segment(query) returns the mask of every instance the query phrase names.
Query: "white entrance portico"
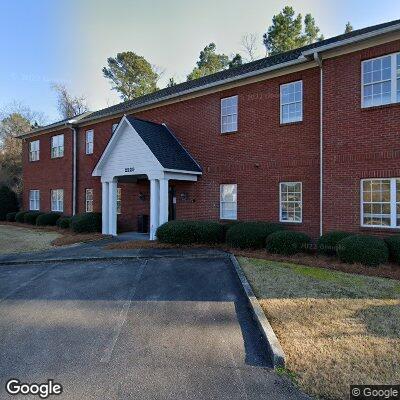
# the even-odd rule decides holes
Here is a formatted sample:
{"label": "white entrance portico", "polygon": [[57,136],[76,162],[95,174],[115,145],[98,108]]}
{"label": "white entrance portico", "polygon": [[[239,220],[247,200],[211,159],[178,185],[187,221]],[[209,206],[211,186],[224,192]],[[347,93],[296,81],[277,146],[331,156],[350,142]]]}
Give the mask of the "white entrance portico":
{"label": "white entrance portico", "polygon": [[131,117],[124,116],[121,120],[91,175],[101,177],[102,187],[102,234],[117,235],[117,188],[118,178],[130,176],[137,177],[147,177],[150,183],[150,239],[154,241],[157,228],[168,220],[168,202],[169,180],[197,181],[198,177],[202,173],[200,167],[197,163],[183,147],[166,125],[157,124]]}

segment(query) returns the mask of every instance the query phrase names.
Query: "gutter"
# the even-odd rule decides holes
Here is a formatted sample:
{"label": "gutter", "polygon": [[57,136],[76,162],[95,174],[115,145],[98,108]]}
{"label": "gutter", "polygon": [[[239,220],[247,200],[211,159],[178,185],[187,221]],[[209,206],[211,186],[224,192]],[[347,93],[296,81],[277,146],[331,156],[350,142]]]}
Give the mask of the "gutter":
{"label": "gutter", "polygon": [[72,213],[73,217],[76,213],[77,197],[77,137],[76,120],[73,119],[66,122],[65,126],[71,129],[73,141],[72,150],[73,155],[72,159],[73,167],[72,194]]}

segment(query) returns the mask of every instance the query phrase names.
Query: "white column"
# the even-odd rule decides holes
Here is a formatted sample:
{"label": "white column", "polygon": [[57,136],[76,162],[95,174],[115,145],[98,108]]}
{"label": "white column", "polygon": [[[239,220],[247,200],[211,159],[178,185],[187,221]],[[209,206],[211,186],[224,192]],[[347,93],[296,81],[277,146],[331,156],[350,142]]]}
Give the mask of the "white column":
{"label": "white column", "polygon": [[108,234],[109,232],[109,183],[107,182],[102,182],[102,233],[104,234]]}
{"label": "white column", "polygon": [[109,182],[109,234],[114,236],[117,235],[117,182],[115,181],[111,181],[113,182]]}
{"label": "white column", "polygon": [[168,179],[160,179],[159,181],[160,187],[160,191],[159,218],[159,225],[161,225],[168,221]]}
{"label": "white column", "polygon": [[151,179],[150,182],[150,240],[156,240],[156,231],[159,225],[159,202],[160,198],[159,191],[160,193],[159,186],[159,181],[155,179]]}

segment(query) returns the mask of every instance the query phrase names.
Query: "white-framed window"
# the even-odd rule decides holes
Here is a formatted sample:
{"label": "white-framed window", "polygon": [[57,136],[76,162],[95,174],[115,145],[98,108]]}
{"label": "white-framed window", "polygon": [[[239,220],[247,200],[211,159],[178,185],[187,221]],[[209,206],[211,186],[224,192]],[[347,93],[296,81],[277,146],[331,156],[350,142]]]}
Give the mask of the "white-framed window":
{"label": "white-framed window", "polygon": [[296,122],[302,121],[303,117],[303,85],[302,80],[298,81],[280,85],[280,120],[281,124]]}
{"label": "white-framed window", "polygon": [[86,142],[85,140],[86,146],[86,154],[93,154],[94,136],[94,132],[93,130],[90,130],[86,131]]}
{"label": "white-framed window", "polygon": [[88,212],[93,212],[93,189],[86,189],[85,192],[85,211]]}
{"label": "white-framed window", "polygon": [[237,220],[237,184],[220,184],[220,219],[231,220]]}
{"label": "white-framed window", "polygon": [[385,178],[383,179],[377,178],[365,179],[361,180],[361,225],[365,227],[375,227],[398,228],[400,227],[400,178]]}
{"label": "white-framed window", "polygon": [[221,99],[221,133],[233,132],[237,131],[238,123],[238,96],[236,95],[230,97]]}
{"label": "white-framed window", "polygon": [[56,158],[63,157],[64,153],[64,136],[62,133],[61,135],[57,135],[52,137],[51,140],[51,158]]}
{"label": "white-framed window", "polygon": [[302,182],[281,182],[279,187],[280,199],[280,222],[302,223]]}
{"label": "white-framed window", "polygon": [[383,105],[393,103],[400,102],[400,53],[394,53],[389,55],[363,61],[362,64],[362,107],[364,108]]}
{"label": "white-framed window", "polygon": [[36,141],[31,141],[29,144],[29,161],[38,161],[40,156],[40,141],[38,140],[34,140]]}
{"label": "white-framed window", "polygon": [[38,190],[30,190],[29,193],[29,210],[40,210],[40,191]]}
{"label": "white-framed window", "polygon": [[112,133],[114,133],[118,125],[118,123],[116,123],[112,125]]}
{"label": "white-framed window", "polygon": [[121,202],[122,197],[121,188],[118,187],[117,190],[117,214],[121,214],[122,210],[121,205],[122,207],[122,200]]}
{"label": "white-framed window", "polygon": [[62,212],[63,212],[64,189],[54,189],[52,190],[51,191],[51,211]]}

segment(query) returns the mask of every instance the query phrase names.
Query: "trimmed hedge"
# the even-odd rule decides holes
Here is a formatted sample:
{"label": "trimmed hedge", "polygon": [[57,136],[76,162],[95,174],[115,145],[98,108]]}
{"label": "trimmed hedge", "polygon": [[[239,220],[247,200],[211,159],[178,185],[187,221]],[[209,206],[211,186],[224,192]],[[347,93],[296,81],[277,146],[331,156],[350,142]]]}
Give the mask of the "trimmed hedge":
{"label": "trimmed hedge", "polygon": [[304,233],[300,232],[288,231],[277,231],[268,236],[266,242],[266,248],[268,252],[276,254],[288,255],[292,255],[301,252],[306,252],[310,250],[311,246],[311,240],[309,236]]}
{"label": "trimmed hedge", "polygon": [[361,263],[370,266],[375,266],[388,261],[389,255],[388,247],[384,240],[372,236],[362,235],[353,235],[343,239],[338,243],[337,254],[341,261],[348,263]]}
{"label": "trimmed hedge", "polygon": [[388,237],[384,239],[389,251],[389,259],[399,264],[400,264],[400,235],[396,235],[394,236]]}
{"label": "trimmed hedge", "polygon": [[38,211],[29,211],[24,214],[24,223],[29,223],[27,224],[35,225],[38,217],[43,214],[42,212]]}
{"label": "trimmed hedge", "polygon": [[85,213],[78,214],[72,217],[71,222],[71,227],[73,231],[78,233],[89,232],[101,232],[102,222],[102,214],[95,212],[89,212]]}
{"label": "trimmed hedge", "polygon": [[6,217],[7,213],[14,212],[18,211],[18,202],[16,194],[7,186],[3,185],[4,186],[0,186],[0,220],[2,221],[6,220]]}
{"label": "trimmed hedge", "polygon": [[70,228],[71,224],[71,217],[63,216],[62,216],[57,220],[56,224],[59,228],[63,229],[67,229]]}
{"label": "trimmed hedge", "polygon": [[237,223],[229,227],[226,234],[226,243],[231,247],[244,249],[247,248],[260,249],[265,247],[267,237],[271,234],[277,231],[281,231],[285,228],[278,224],[265,222],[240,222],[242,223]]}
{"label": "trimmed hedge", "polygon": [[14,222],[16,221],[15,217],[16,217],[17,212],[11,212],[6,214],[6,221],[10,222]]}
{"label": "trimmed hedge", "polygon": [[57,221],[61,216],[61,214],[60,213],[52,212],[48,212],[50,213],[45,213],[38,216],[36,221],[36,225],[41,226],[55,226]]}
{"label": "trimmed hedge", "polygon": [[337,247],[339,242],[343,239],[347,237],[352,235],[351,233],[339,231],[333,231],[325,234],[321,236],[318,240],[317,244],[318,252],[325,255],[331,256],[337,254]]}
{"label": "trimmed hedge", "polygon": [[202,221],[171,221],[162,225],[158,228],[156,233],[157,237],[160,242],[176,244],[210,244],[223,242],[224,238],[224,228],[222,224],[216,222]]}
{"label": "trimmed hedge", "polygon": [[15,218],[16,222],[23,223],[24,223],[24,215],[29,212],[27,211],[20,211],[16,213],[16,217]]}

